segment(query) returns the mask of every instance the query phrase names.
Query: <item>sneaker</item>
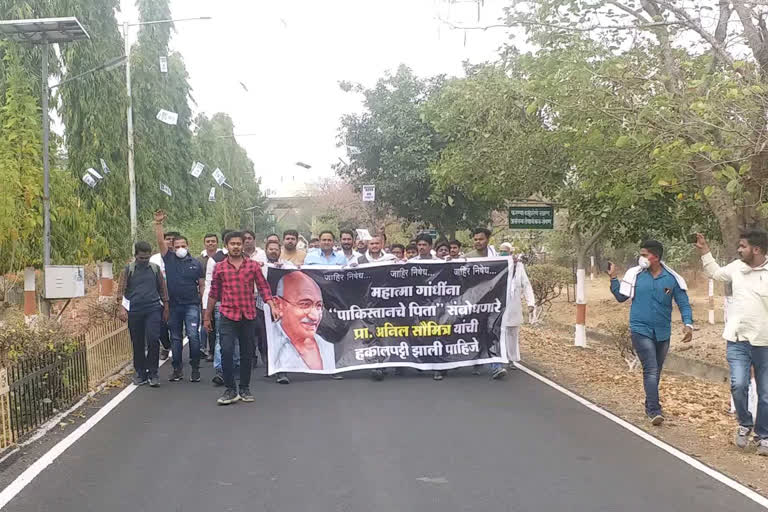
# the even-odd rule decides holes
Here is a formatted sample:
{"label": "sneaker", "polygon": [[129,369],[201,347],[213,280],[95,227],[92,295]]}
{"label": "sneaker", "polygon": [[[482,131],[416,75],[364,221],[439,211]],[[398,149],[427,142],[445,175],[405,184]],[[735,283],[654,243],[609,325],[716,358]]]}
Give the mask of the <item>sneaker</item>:
{"label": "sneaker", "polygon": [[491,376],[491,379],[495,380],[499,380],[504,378],[507,374],[507,370],[505,368],[501,367],[501,368],[496,369]]}
{"label": "sneaker", "polygon": [[660,414],[655,414],[650,416],[651,424],[654,426],[658,426],[662,425],[665,420],[665,419],[662,414],[658,413]]}
{"label": "sneaker", "polygon": [[756,453],[761,456],[768,456],[768,439],[761,439],[758,443],[757,449]]}
{"label": "sneaker", "polygon": [[481,370],[479,365],[475,365],[473,368],[472,373],[472,375],[478,376],[481,375]]}
{"label": "sneaker", "polygon": [[237,392],[233,389],[228,388],[224,392],[220,398],[216,401],[220,405],[228,405],[232,403],[237,402],[240,398]]}
{"label": "sneaker", "polygon": [[156,376],[150,376],[149,379],[149,386],[155,388],[155,387],[159,387],[159,380],[158,376],[154,375]]}
{"label": "sneaker", "polygon": [[161,347],[160,352],[159,359],[162,361],[166,360],[169,356],[170,350],[165,348]]}
{"label": "sneaker", "polygon": [[384,378],[384,372],[380,369],[375,369],[371,371],[371,376],[374,381],[382,381]]}
{"label": "sneaker", "polygon": [[435,371],[433,375],[433,380],[439,381],[443,380],[444,376],[442,372],[440,371]]}
{"label": "sneaker", "polygon": [[736,433],[734,437],[733,443],[739,448],[743,449],[747,447],[749,443],[749,435],[753,428],[743,426],[739,426]]}
{"label": "sneaker", "polygon": [[146,377],[142,376],[134,375],[132,382],[134,385],[139,386],[143,385],[147,383],[147,381]]}
{"label": "sneaker", "polygon": [[344,376],[340,374],[331,374],[330,377],[331,379],[336,380],[343,380],[344,378]]}
{"label": "sneaker", "polygon": [[518,369],[516,365],[513,363],[509,363],[507,367],[508,370],[510,371],[514,371]]}
{"label": "sneaker", "polygon": [[279,384],[290,384],[290,380],[287,375],[288,374],[282,373],[280,373],[275,381]]}
{"label": "sneaker", "polygon": [[241,401],[246,402],[251,402],[255,401],[255,399],[248,388],[241,388],[239,392],[239,396]]}
{"label": "sneaker", "polygon": [[183,371],[181,370],[173,370],[169,378],[169,381],[174,382],[180,381],[183,380]]}
{"label": "sneaker", "polygon": [[212,379],[213,384],[217,386],[225,385],[224,384],[223,375],[216,373],[216,374]]}
{"label": "sneaker", "polygon": [[199,368],[193,368],[191,372],[190,381],[193,382],[200,382],[201,378]]}
{"label": "sneaker", "polygon": [[204,359],[208,362],[213,362],[214,360],[214,355],[210,353]]}

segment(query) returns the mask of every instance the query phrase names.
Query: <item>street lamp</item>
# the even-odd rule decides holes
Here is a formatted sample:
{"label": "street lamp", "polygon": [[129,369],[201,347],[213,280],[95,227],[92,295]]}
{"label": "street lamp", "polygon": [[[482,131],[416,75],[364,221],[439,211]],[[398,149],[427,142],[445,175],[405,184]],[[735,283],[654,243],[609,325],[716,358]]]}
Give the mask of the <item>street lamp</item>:
{"label": "street lamp", "polygon": [[135,244],[137,237],[137,209],[136,188],[134,154],[134,141],[132,93],[131,82],[130,53],[131,48],[128,35],[129,27],[146,25],[161,24],[195,20],[209,20],[213,18],[207,17],[202,17],[160,20],[147,21],[134,23],[123,22],[123,33],[125,49],[126,83],[128,104],[127,109],[128,164],[130,207],[131,241]]}
{"label": "street lamp", "polygon": [[47,18],[0,21],[0,39],[10,40],[19,43],[25,43],[45,45],[42,52],[41,94],[43,145],[43,170],[44,174],[43,191],[43,214],[44,218],[43,237],[43,269],[50,265],[50,192],[49,145],[49,99],[50,89],[48,85],[48,45],[69,42],[91,38],[75,16],[65,18]]}

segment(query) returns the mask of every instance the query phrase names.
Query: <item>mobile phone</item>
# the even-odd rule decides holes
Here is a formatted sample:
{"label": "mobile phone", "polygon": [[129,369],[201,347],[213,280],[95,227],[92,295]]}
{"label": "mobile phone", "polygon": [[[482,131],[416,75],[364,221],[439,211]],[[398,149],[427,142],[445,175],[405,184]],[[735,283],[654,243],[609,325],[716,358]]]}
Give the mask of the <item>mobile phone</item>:
{"label": "mobile phone", "polygon": [[693,244],[697,243],[698,239],[698,237],[697,233],[693,233],[688,235],[688,242],[692,244]]}

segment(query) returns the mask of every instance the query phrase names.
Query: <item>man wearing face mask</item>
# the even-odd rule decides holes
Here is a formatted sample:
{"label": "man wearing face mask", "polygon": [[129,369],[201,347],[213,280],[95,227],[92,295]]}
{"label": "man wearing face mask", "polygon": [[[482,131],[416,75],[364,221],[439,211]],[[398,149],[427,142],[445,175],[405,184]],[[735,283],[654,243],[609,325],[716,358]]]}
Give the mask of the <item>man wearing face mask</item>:
{"label": "man wearing face mask", "polygon": [[183,380],[182,341],[185,330],[188,338],[191,370],[190,381],[199,382],[200,341],[198,329],[201,316],[201,300],[205,287],[205,271],[199,261],[190,255],[186,238],[179,236],[174,239],[173,252],[164,245],[163,230],[163,223],[166,218],[165,213],[161,210],[154,213],[155,232],[165,265],[170,307],[169,327],[171,336],[173,370],[168,380],[173,382]]}
{"label": "man wearing face mask", "polygon": [[671,332],[672,301],[676,302],[681,313],[684,329],[683,344],[692,340],[693,324],[692,312],[687,293],[687,286],[684,280],[661,260],[663,253],[663,245],[656,240],[648,240],[641,245],[638,266],[629,269],[620,282],[617,278],[617,268],[613,263],[609,263],[610,288],[617,301],[624,302],[631,298],[630,322],[631,338],[634,349],[643,367],[643,383],[646,397],[645,404],[646,413],[654,427],[660,425],[664,422],[660,403],[658,389],[663,364],[669,348]]}

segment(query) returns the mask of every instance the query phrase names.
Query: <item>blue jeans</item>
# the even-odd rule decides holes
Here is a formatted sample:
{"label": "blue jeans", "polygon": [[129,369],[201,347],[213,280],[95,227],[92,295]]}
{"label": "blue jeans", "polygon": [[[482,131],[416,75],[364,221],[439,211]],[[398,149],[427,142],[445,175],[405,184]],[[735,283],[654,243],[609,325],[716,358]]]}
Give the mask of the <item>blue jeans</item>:
{"label": "blue jeans", "polygon": [[198,327],[200,322],[200,306],[196,304],[191,304],[187,305],[170,305],[170,311],[169,326],[171,335],[172,353],[172,365],[175,370],[181,370],[183,365],[182,360],[183,343],[182,342],[185,330],[189,341],[189,345],[190,363],[192,368],[199,368],[200,352],[200,344]]}
{"label": "blue jeans", "polygon": [[[221,303],[217,302],[214,309],[215,321],[215,337],[214,360],[213,364],[216,372],[222,374],[223,372],[221,358],[221,337],[220,333],[221,317],[219,309]],[[239,342],[234,344],[233,360],[235,369],[240,367],[240,357]]]}
{"label": "blue jeans", "polygon": [[[768,347],[762,346],[754,346],[747,342],[736,342],[728,341],[726,354],[730,369],[731,392],[740,425],[749,428],[754,427],[755,436],[759,439],[768,439]],[[755,422],[748,408],[748,397],[750,382],[750,369],[754,365],[758,399],[757,414]]]}
{"label": "blue jeans", "polygon": [[632,331],[631,338],[634,349],[643,367],[643,383],[646,397],[645,406],[646,414],[651,417],[662,413],[661,406],[659,402],[659,394],[658,390],[663,364],[669,348],[669,340],[661,341],[656,341],[650,338]]}

